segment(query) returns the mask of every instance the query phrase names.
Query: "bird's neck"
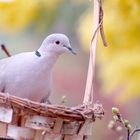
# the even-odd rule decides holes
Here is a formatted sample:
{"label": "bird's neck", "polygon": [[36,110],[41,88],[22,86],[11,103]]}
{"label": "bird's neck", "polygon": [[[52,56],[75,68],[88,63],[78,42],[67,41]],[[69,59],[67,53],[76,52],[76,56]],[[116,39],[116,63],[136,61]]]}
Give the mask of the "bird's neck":
{"label": "bird's neck", "polygon": [[37,57],[41,58],[40,59],[44,66],[43,67],[47,66],[45,67],[51,69],[52,69],[57,60],[60,55],[61,54],[58,54],[54,52],[44,52],[43,50],[39,49],[38,48],[38,53],[41,55]]}

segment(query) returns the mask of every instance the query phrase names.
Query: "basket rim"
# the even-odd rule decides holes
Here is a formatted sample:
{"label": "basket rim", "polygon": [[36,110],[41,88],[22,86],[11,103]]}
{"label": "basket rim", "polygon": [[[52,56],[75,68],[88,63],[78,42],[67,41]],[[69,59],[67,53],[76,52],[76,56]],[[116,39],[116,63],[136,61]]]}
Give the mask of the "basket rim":
{"label": "basket rim", "polygon": [[1,104],[7,107],[12,107],[13,109],[16,108],[21,110],[26,113],[27,112],[34,113],[43,116],[57,118],[61,118],[66,120],[77,121],[83,121],[88,120],[95,121],[96,118],[100,118],[101,119],[104,115],[104,110],[102,104],[98,103],[85,105],[81,105],[74,107],[70,107],[62,105],[46,104],[37,102],[11,95],[7,93],[4,93],[0,92],[0,104]]}

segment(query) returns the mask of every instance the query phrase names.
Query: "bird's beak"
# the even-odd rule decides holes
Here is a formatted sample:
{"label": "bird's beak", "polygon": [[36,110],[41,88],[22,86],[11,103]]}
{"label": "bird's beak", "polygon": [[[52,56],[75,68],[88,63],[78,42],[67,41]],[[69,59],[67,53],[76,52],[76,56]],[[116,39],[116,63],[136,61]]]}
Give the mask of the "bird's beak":
{"label": "bird's beak", "polygon": [[70,46],[62,45],[69,50],[72,54],[76,55],[77,54],[75,50]]}

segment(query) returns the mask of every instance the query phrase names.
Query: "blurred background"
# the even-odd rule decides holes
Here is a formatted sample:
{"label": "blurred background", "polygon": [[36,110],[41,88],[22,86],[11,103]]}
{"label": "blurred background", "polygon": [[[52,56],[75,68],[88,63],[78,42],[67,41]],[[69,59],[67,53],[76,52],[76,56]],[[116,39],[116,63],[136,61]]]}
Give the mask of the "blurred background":
{"label": "blurred background", "polygon": [[[54,68],[54,76],[53,74],[54,84],[53,93],[51,97],[51,101],[58,104],[62,101],[62,96],[66,96],[67,100],[66,105],[73,106],[81,104],[83,99],[86,81],[89,56],[89,48],[92,36],[93,22],[93,10],[92,1],[86,0],[44,0],[0,0],[0,44],[4,43],[12,55],[22,52],[29,51],[36,51],[46,36],[52,33],[64,33],[70,38],[71,44],[77,51],[77,57],[70,54],[65,54],[61,56]],[[103,4],[104,12],[104,27],[109,46],[108,48],[103,47],[100,37],[99,38],[97,53],[95,78],[94,83],[94,102],[98,101],[103,104],[105,111],[105,116],[103,120],[96,120],[94,127],[92,140],[118,139],[118,135],[112,131],[107,129],[107,124],[112,117],[111,110],[113,106],[119,107],[123,115],[130,121],[133,126],[140,126],[140,82],[140,20],[139,16],[140,12],[140,1],[138,0],[133,1],[131,0],[124,1],[120,0],[104,0]],[[7,57],[1,49],[0,51],[0,59]],[[134,139],[136,139],[135,135]]]}

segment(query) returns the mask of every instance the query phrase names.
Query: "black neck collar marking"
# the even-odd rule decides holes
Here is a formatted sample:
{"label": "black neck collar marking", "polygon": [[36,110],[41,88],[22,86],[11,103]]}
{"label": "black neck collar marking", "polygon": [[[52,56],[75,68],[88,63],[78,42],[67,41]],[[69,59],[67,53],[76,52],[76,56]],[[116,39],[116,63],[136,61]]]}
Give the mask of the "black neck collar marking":
{"label": "black neck collar marking", "polygon": [[35,54],[36,56],[41,57],[41,55],[39,51],[37,50],[36,49]]}

